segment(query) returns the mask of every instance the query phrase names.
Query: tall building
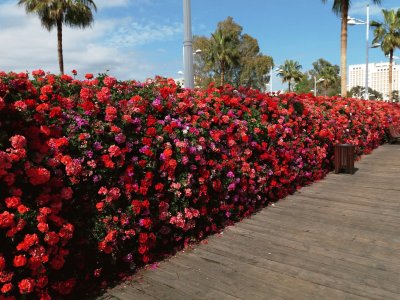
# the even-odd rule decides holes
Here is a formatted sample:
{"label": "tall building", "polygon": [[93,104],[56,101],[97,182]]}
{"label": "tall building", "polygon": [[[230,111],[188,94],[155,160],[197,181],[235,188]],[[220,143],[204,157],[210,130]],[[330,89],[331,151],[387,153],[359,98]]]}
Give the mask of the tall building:
{"label": "tall building", "polygon": [[[389,86],[388,81],[389,75],[389,62],[383,62],[379,63],[369,63],[368,68],[368,86],[373,89],[377,91],[383,95],[383,100],[388,100],[389,96]],[[365,71],[366,64],[359,64],[357,65],[349,65],[349,69],[348,76],[349,79],[348,90],[356,86],[365,86]],[[393,61],[393,81],[392,90],[400,90],[400,66]]]}

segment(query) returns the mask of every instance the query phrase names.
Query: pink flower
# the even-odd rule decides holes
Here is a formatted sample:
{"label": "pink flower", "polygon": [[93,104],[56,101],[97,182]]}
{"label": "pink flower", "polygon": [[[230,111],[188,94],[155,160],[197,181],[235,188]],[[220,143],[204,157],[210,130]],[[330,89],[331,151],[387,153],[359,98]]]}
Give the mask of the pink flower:
{"label": "pink flower", "polygon": [[16,149],[20,149],[25,147],[26,145],[26,138],[24,136],[18,135],[14,135],[9,139],[11,142],[12,147]]}
{"label": "pink flower", "polygon": [[115,145],[113,145],[108,148],[108,151],[111,157],[116,157],[120,155],[121,155],[121,151],[119,147]]}

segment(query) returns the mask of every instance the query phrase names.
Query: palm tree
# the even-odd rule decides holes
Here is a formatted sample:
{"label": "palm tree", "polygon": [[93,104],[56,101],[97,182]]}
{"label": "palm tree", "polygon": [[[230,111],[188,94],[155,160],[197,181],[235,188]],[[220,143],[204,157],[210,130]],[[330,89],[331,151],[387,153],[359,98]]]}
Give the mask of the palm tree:
{"label": "palm tree", "polygon": [[[347,97],[347,28],[348,12],[351,4],[351,0],[334,0],[333,3],[332,9],[334,13],[341,16],[341,75],[341,93],[342,97]],[[373,0],[373,4],[380,4],[382,0]],[[325,4],[328,0],[322,0]]]}
{"label": "palm tree", "polygon": [[285,60],[284,64],[278,67],[278,71],[277,75],[281,77],[283,83],[288,82],[288,90],[290,93],[291,89],[291,85],[292,81],[297,82],[298,82],[302,79],[303,75],[300,71],[302,67],[297,61],[291,60]]}
{"label": "palm tree", "polygon": [[218,65],[218,70],[220,74],[220,84],[223,85],[225,78],[225,73],[228,67],[236,63],[236,61],[238,58],[238,53],[236,48],[232,45],[230,36],[225,34],[220,28],[216,33],[212,34],[208,50],[209,58],[210,63],[214,65]]}
{"label": "palm tree", "polygon": [[91,25],[94,19],[93,18],[92,9],[96,11],[97,9],[93,0],[19,0],[18,5],[25,6],[26,13],[33,13],[38,15],[41,21],[42,26],[49,31],[55,27],[57,28],[58,52],[59,65],[61,74],[64,74],[63,50],[62,45],[62,25],[64,24],[71,27],[75,27],[84,28]]}
{"label": "palm tree", "polygon": [[327,92],[329,87],[333,86],[338,80],[338,78],[337,69],[333,66],[326,66],[326,67],[322,69],[320,73],[320,77],[324,79],[322,83],[324,87],[324,92],[325,96],[327,96]]}
{"label": "palm tree", "polygon": [[400,47],[400,9],[397,10],[397,12],[394,10],[387,10],[383,9],[382,11],[384,18],[383,23],[375,21],[371,21],[371,26],[375,27],[374,34],[374,38],[373,43],[381,43],[381,48],[385,55],[389,57],[389,101],[392,102],[393,97],[392,93],[393,59],[393,54],[395,49]]}

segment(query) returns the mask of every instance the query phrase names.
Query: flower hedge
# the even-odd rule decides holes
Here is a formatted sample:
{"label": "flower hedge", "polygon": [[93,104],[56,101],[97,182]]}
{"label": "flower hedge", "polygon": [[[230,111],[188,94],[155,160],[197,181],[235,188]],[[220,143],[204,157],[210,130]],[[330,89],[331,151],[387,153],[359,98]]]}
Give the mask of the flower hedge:
{"label": "flower hedge", "polygon": [[351,99],[315,97],[295,94],[267,95],[255,90],[211,86],[206,90],[183,90],[172,81],[159,78],[144,83],[120,81],[105,74],[93,79],[89,73],[81,82],[67,75],[57,76],[39,70],[32,72],[32,80],[25,74],[0,72],[0,299],[42,298],[63,297],[95,281],[106,285],[109,273],[118,274],[153,261],[247,216],[271,202],[282,198],[303,186],[324,177],[333,167],[333,145],[338,142],[355,144],[357,155],[369,152],[383,142],[388,123],[400,124],[400,108],[398,104]]}

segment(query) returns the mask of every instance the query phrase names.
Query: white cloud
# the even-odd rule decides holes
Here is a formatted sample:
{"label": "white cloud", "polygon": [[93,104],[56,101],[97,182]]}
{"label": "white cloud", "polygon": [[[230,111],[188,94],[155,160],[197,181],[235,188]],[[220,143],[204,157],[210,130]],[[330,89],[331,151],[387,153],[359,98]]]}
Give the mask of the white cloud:
{"label": "white cloud", "polygon": [[[110,74],[121,79],[132,79],[143,80],[148,77],[153,77],[158,71],[158,67],[152,57],[147,53],[139,52],[137,46],[157,41],[166,41],[177,37],[182,31],[180,24],[171,24],[160,21],[156,23],[145,20],[138,22],[134,21],[130,18],[120,19],[107,19],[98,17],[91,28],[87,28],[83,30],[63,27],[63,40],[65,72],[69,74],[72,69],[76,69],[81,74],[88,72],[96,74],[110,70]],[[56,30],[49,32],[42,27],[36,15],[27,15],[22,7],[18,7],[13,0],[0,4],[0,70],[17,72],[27,70],[31,71],[40,68],[46,71],[58,73],[57,38]],[[117,0],[113,1],[96,1],[100,7],[110,6],[127,5],[128,0]],[[157,53],[159,47],[155,47],[154,52]]]}
{"label": "white cloud", "polygon": [[[349,11],[349,16],[353,16],[354,15],[359,16],[363,16],[364,19],[366,19],[366,8],[369,1],[366,1],[362,2],[356,2],[352,3],[351,7]],[[377,5],[370,4],[369,13],[371,18],[379,15],[381,14],[382,7],[381,7]]]}
{"label": "white cloud", "polygon": [[108,8],[113,7],[121,7],[128,6],[130,1],[128,0],[96,0],[95,3],[98,9]]}
{"label": "white cloud", "polygon": [[130,19],[126,19],[125,24],[117,27],[110,38],[107,44],[113,45],[117,45],[120,47],[124,47],[147,44],[151,42],[167,40],[172,38],[181,33],[182,33],[182,25],[178,23],[172,24],[162,24],[143,21],[139,22],[133,21]]}
{"label": "white cloud", "polygon": [[382,1],[382,5],[380,6],[372,4],[371,1],[362,1],[358,2],[353,2],[349,11],[349,16],[360,16],[364,19],[366,19],[366,8],[367,4],[370,4],[369,13],[371,18],[375,19],[381,17],[382,13],[382,9],[393,9],[397,10],[399,7],[398,5],[394,7],[390,7],[391,3],[389,0],[389,3]]}

